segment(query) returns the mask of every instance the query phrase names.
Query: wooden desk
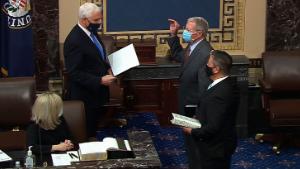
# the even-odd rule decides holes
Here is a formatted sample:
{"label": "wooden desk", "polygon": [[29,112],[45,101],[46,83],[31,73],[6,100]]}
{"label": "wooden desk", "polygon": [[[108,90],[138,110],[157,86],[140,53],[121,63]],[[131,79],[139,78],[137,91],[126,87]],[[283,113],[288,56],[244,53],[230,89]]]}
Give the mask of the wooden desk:
{"label": "wooden desk", "polygon": [[[128,135],[129,141],[133,150],[135,154],[136,158],[120,159],[115,159],[99,161],[82,162],[78,162],[74,163],[70,166],[64,166],[63,168],[91,168],[108,169],[106,168],[113,169],[119,169],[123,168],[130,169],[136,169],[140,168],[147,169],[158,169],[162,166],[161,165],[158,154],[157,153],[154,146],[150,135],[148,131],[127,131]],[[21,160],[23,160],[19,158],[25,157],[21,155],[23,154],[24,156],[24,152],[20,152],[19,154],[14,154],[16,155],[8,154],[14,159]],[[14,163],[15,162],[11,162],[10,166],[7,167],[12,167]],[[48,168],[58,168],[56,167],[48,166]],[[22,166],[23,166],[24,162],[21,162]],[[39,168],[43,168],[41,167],[36,167]],[[16,158],[13,157],[15,156]]]}
{"label": "wooden desk", "polygon": [[148,131],[128,131],[128,135],[131,146],[134,151],[136,158],[120,159],[115,159],[100,161],[82,162],[74,163],[74,165],[69,167],[71,168],[75,166],[75,167],[80,168],[86,167],[91,168],[108,168],[113,169],[120,168],[133,169],[137,168],[150,169],[158,169],[162,166],[161,165],[159,158],[154,146],[150,135]]}

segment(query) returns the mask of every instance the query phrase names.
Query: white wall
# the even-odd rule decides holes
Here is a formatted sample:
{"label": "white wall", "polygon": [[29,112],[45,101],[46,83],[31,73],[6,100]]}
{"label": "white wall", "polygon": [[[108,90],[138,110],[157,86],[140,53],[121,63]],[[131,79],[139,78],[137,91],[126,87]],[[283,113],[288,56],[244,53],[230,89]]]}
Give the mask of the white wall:
{"label": "white wall", "polygon": [[245,36],[244,49],[245,55],[249,57],[250,58],[259,58],[261,57],[261,53],[265,51],[266,33],[266,11],[267,7],[266,4],[267,4],[266,0],[246,0],[245,19]]}
{"label": "white wall", "polygon": [[66,37],[75,24],[77,23],[78,19],[78,11],[80,4],[80,0],[59,0],[59,42],[62,43],[63,43]]}

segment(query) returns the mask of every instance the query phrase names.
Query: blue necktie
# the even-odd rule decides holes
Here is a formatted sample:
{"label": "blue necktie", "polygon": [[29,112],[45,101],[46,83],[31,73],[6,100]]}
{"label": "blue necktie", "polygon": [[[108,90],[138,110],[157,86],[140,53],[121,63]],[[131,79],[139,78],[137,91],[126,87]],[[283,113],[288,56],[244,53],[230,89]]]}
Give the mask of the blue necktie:
{"label": "blue necktie", "polygon": [[90,35],[94,44],[95,44],[98,49],[100,53],[101,57],[102,60],[106,60],[105,59],[103,48],[99,41],[98,41],[96,37],[92,32]]}

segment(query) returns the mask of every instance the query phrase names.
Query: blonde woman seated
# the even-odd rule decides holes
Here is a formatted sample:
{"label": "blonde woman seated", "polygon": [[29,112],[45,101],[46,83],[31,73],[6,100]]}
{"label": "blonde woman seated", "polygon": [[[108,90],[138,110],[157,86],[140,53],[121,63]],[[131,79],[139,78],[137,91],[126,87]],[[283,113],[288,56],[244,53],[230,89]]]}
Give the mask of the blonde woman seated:
{"label": "blonde woman seated", "polygon": [[36,100],[33,106],[32,111],[32,122],[27,129],[27,146],[33,146],[32,149],[33,153],[38,154],[40,153],[47,154],[58,151],[66,151],[74,148],[74,146],[70,139],[71,139],[70,132],[65,120],[62,115],[63,115],[63,102],[61,98],[56,93],[46,92],[48,93],[41,94]]}

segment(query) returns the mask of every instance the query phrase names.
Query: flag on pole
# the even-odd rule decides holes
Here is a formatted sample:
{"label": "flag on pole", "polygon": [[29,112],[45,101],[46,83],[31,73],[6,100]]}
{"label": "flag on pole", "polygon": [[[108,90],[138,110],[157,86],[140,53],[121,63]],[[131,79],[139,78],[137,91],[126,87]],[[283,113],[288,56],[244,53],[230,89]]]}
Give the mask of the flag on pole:
{"label": "flag on pole", "polygon": [[29,76],[33,76],[35,68],[34,69],[33,46],[32,21],[31,16],[31,11],[30,0],[1,0],[1,26],[0,24],[1,32],[1,40],[0,44],[1,50],[0,61],[1,71],[1,75],[5,77],[14,77]]}

